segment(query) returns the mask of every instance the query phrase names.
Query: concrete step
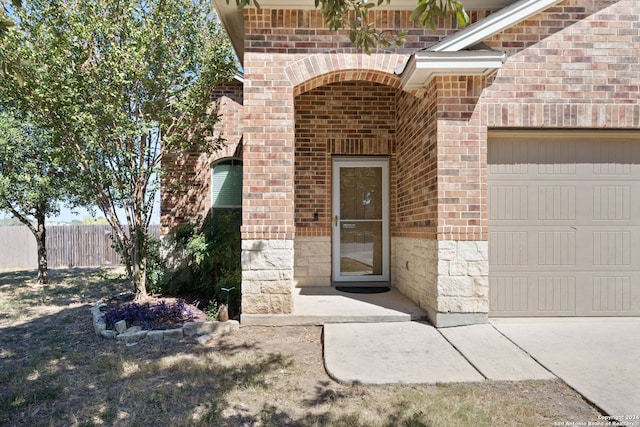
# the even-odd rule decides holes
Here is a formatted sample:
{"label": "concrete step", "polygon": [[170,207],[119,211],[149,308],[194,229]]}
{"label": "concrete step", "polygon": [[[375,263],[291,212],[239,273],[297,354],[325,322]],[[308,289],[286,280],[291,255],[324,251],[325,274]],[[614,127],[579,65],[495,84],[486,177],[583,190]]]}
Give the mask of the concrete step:
{"label": "concrete step", "polygon": [[273,315],[257,314],[241,314],[241,325],[245,326],[252,325],[273,326],[296,325],[320,325],[332,323],[371,323],[404,322],[420,320],[427,320],[427,313],[395,289],[382,293],[366,294],[342,292],[332,287],[306,287],[302,288],[294,288],[293,298],[294,306],[294,312],[290,314]]}

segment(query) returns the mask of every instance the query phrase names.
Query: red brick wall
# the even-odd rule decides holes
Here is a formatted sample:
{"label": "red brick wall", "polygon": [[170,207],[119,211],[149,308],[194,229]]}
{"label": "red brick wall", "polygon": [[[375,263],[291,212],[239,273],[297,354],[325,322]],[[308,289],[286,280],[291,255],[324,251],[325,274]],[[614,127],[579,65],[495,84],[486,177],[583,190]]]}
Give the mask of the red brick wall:
{"label": "red brick wall", "polygon": [[437,106],[438,174],[438,223],[437,234],[439,240],[488,240],[487,208],[486,161],[486,127],[482,125],[478,102],[486,83],[485,77],[462,77],[449,76],[436,78]]}
{"label": "red brick wall", "polygon": [[[395,101],[397,93],[396,89],[370,82],[343,82],[320,87],[298,96],[295,101],[296,122],[295,155],[295,214],[296,236],[329,236],[331,232],[331,155],[390,155],[394,153],[395,137]],[[318,221],[314,221],[314,212],[318,212]]]}
{"label": "red brick wall", "polygon": [[638,25],[640,3],[633,0],[620,1],[604,0],[589,2],[569,0],[492,38],[486,43],[497,49],[509,52],[509,59],[483,96],[486,105],[486,124],[491,127],[606,128],[630,128],[639,126],[640,110],[638,106],[640,95],[638,76],[640,76],[640,29]]}
{"label": "red brick wall", "polygon": [[398,171],[396,184],[397,188],[397,203],[395,207],[397,218],[397,222],[393,228],[393,234],[401,237],[435,238],[437,222],[437,157],[436,124],[436,88],[434,82],[427,91],[416,96],[403,92],[398,96],[397,111],[397,159]]}
{"label": "red brick wall", "polygon": [[215,137],[219,136],[225,139],[225,147],[211,154],[192,152],[170,153],[163,153],[162,167],[164,174],[162,178],[161,199],[161,235],[169,234],[172,228],[181,224],[198,222],[205,218],[211,207],[211,167],[217,160],[230,157],[242,158],[243,91],[242,83],[236,80],[224,84],[220,85],[212,94],[212,110],[221,116],[215,127]]}
{"label": "red brick wall", "polygon": [[[337,33],[328,29],[319,10],[278,10],[245,8],[245,52],[252,52],[270,54],[301,54],[326,53],[332,51],[357,51],[349,40],[348,31],[343,30]],[[399,52],[414,52],[438,41],[443,37],[457,31],[454,20],[439,19],[436,25],[437,29],[434,33],[428,28],[421,27],[418,23],[409,20],[412,11],[378,11],[369,13],[369,21],[373,23],[377,29],[393,32],[400,28],[408,32],[405,45],[398,49]],[[486,11],[469,11],[471,23],[491,14]],[[385,52],[394,51],[393,47],[381,50]]]}

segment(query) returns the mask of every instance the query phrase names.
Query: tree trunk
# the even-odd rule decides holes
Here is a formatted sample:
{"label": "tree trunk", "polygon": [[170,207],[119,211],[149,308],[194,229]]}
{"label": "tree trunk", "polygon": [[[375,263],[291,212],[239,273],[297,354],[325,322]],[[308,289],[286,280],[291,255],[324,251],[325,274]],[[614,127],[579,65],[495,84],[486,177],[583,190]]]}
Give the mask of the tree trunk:
{"label": "tree trunk", "polygon": [[47,252],[46,249],[46,238],[45,217],[44,213],[36,215],[37,225],[34,233],[37,243],[38,265],[38,282],[41,284],[47,284],[49,279],[48,278]]}
{"label": "tree trunk", "polygon": [[132,232],[133,241],[132,242],[133,285],[135,296],[135,300],[138,301],[144,300],[148,296],[146,286],[146,260],[147,260],[145,248],[146,241],[144,233],[137,229]]}

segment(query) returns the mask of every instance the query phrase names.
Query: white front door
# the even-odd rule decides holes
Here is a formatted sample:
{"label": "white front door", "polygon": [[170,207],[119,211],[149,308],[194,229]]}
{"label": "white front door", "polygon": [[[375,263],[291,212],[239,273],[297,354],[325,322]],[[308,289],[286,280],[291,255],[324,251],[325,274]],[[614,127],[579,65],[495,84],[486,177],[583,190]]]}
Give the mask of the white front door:
{"label": "white front door", "polygon": [[377,159],[367,158],[333,159],[333,184],[332,193],[333,219],[332,248],[333,282],[364,282],[370,286],[376,283],[387,285],[389,280],[389,164],[388,159]]}

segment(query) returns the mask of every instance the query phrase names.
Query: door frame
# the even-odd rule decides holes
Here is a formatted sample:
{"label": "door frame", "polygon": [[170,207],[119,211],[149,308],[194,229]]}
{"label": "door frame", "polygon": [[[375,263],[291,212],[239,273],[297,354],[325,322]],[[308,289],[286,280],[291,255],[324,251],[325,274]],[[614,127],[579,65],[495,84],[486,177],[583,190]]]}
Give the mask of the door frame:
{"label": "door frame", "polygon": [[[333,157],[332,162],[332,192],[331,196],[332,206],[331,226],[332,230],[332,285],[337,286],[341,285],[358,286],[388,286],[390,279],[390,164],[389,157]],[[382,265],[382,274],[373,276],[340,276],[340,261],[341,257],[340,244],[340,182],[339,175],[341,167],[382,167],[382,173]]]}

